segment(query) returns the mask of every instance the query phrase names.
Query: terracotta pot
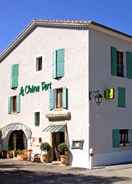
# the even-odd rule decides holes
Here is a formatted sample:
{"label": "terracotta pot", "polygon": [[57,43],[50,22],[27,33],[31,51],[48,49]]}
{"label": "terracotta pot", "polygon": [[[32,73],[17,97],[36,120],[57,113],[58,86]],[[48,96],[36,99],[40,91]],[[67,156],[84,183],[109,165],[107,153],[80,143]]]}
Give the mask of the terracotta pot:
{"label": "terracotta pot", "polygon": [[27,150],[23,150],[22,157],[23,160],[27,160],[28,158],[28,151]]}
{"label": "terracotta pot", "polygon": [[65,165],[69,165],[69,159],[68,155],[60,155],[60,158],[61,164]]}
{"label": "terracotta pot", "polygon": [[23,156],[18,154],[17,156],[17,160],[23,160]]}

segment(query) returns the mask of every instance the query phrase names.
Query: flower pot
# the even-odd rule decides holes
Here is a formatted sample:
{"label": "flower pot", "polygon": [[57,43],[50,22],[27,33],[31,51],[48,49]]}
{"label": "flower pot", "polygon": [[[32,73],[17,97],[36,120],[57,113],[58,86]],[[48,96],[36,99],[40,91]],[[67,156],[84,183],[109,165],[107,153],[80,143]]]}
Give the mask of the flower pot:
{"label": "flower pot", "polygon": [[69,165],[69,156],[67,155],[60,155],[60,158],[61,164],[65,165]]}
{"label": "flower pot", "polygon": [[42,158],[44,162],[48,163],[48,155],[44,155],[46,154],[42,155]]}
{"label": "flower pot", "polygon": [[18,154],[17,156],[17,160],[23,160],[23,156]]}

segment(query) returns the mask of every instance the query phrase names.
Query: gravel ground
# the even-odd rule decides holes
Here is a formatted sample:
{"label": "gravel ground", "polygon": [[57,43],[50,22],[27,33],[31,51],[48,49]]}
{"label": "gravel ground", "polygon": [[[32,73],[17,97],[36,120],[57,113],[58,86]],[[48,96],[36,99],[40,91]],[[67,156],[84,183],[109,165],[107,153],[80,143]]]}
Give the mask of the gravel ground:
{"label": "gravel ground", "polygon": [[34,163],[25,161],[11,160],[0,160],[0,184],[132,184],[132,163],[128,164],[112,166],[94,168],[93,170],[75,168],[60,166],[52,165],[50,164],[46,165],[41,163]]}

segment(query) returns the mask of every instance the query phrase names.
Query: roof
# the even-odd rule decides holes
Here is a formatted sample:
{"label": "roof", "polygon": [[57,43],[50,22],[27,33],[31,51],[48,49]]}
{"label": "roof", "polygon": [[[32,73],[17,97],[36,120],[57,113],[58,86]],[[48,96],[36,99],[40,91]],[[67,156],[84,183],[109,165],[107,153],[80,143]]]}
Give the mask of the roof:
{"label": "roof", "polygon": [[117,36],[117,35],[123,37],[121,38],[126,38],[128,40],[132,42],[132,36],[117,30],[106,26],[98,23],[94,21],[70,20],[34,20],[16,37],[15,41],[12,42],[0,55],[0,62],[4,60],[21,42],[37,27],[45,27],[60,28],[75,29],[79,29],[86,30],[91,28],[92,29],[97,29],[101,31],[107,31],[113,33]]}

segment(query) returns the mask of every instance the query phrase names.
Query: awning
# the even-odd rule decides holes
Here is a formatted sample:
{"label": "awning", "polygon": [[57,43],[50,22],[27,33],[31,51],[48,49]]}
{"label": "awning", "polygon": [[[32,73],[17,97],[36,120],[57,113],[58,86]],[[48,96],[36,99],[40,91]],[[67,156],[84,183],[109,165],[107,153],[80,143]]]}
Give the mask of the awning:
{"label": "awning", "polygon": [[50,125],[46,127],[42,132],[64,132],[65,125]]}

